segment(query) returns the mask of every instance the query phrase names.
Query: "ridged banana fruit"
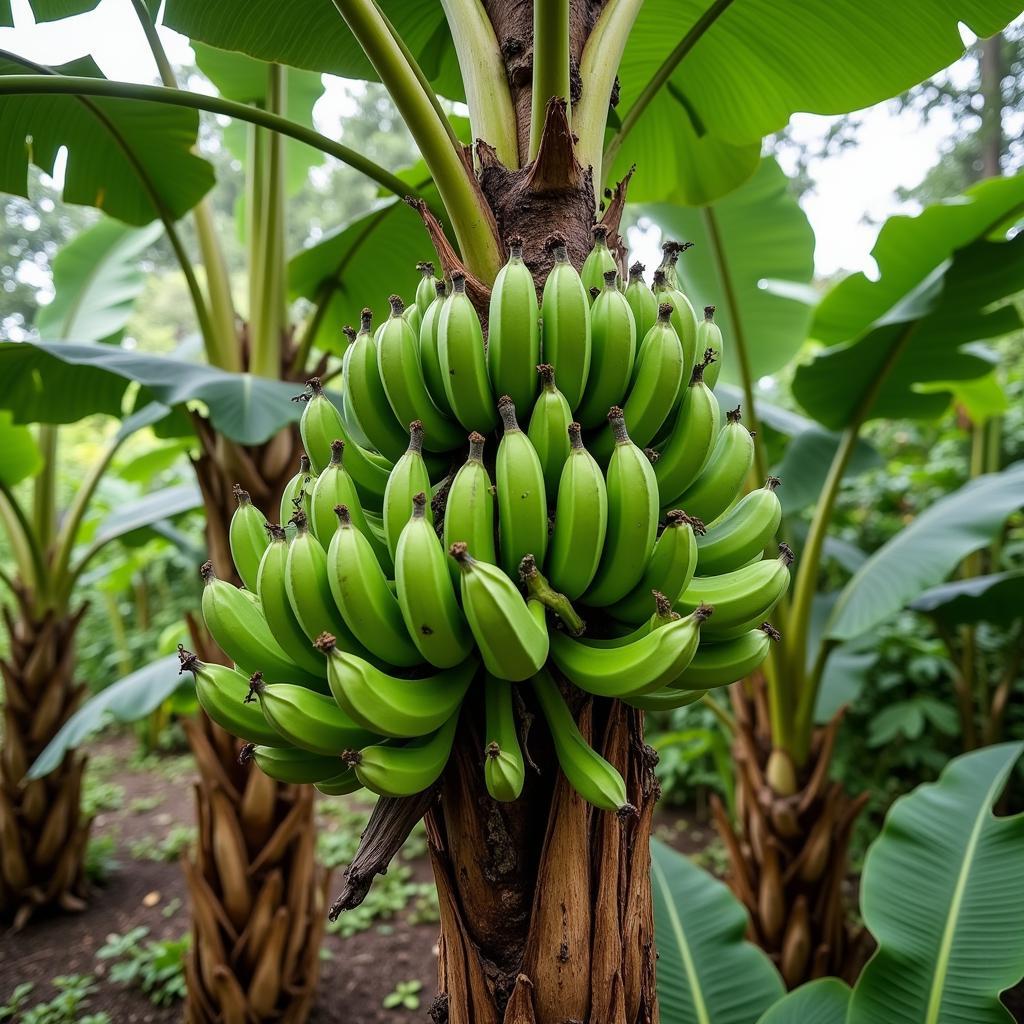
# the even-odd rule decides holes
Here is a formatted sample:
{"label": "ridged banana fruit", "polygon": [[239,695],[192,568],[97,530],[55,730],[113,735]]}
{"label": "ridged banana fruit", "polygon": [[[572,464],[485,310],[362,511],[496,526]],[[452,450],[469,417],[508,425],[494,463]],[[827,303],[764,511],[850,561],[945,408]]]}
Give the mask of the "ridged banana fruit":
{"label": "ridged banana fruit", "polygon": [[714,360],[707,368],[705,372],[705,379],[708,387],[712,389],[716,386],[723,363],[724,357],[724,342],[721,330],[714,321],[715,305],[704,306],[704,317],[698,325],[696,335],[696,350],[698,354],[705,352],[710,349],[713,354]]}
{"label": "ridged banana fruit", "polygon": [[569,452],[568,428],[573,418],[568,403],[555,384],[553,367],[548,364],[541,364],[536,368],[541,382],[541,391],[533,407],[527,431],[527,435],[539,459],[543,472],[546,494],[552,494],[556,492],[562,469]]}
{"label": "ridged banana fruit", "polygon": [[311,644],[322,632],[331,632],[350,650],[365,656],[366,650],[350,630],[335,603],[332,595],[325,551],[309,530],[305,515],[299,512],[292,521],[296,527],[296,536],[289,542],[285,581],[288,599],[297,620]]}
{"label": "ridged banana fruit", "polygon": [[551,236],[546,245],[555,260],[544,284],[541,307],[543,330],[542,358],[545,362],[554,366],[559,387],[572,410],[580,403],[587,382],[591,358],[590,296],[578,273],[569,261],[565,240],[558,236]]}
{"label": "ridged banana fruit", "polygon": [[434,404],[428,393],[419,357],[419,344],[417,335],[403,315],[404,307],[400,298],[392,294],[390,298],[391,313],[380,335],[377,350],[378,367],[383,385],[396,416],[403,425],[417,420],[423,424],[423,446],[430,451],[446,452],[460,443],[463,432],[454,421],[446,417]]}
{"label": "ridged banana fruit", "polygon": [[406,628],[397,597],[392,591],[369,542],[353,525],[346,506],[339,505],[337,511],[339,526],[327,552],[327,576],[331,594],[348,628],[365,649],[382,661],[403,667],[420,664],[422,659]]}
{"label": "ridged banana fruit", "polygon": [[395,738],[413,738],[431,733],[442,726],[458,709],[478,669],[478,661],[471,657],[459,665],[426,678],[411,679],[392,677],[364,660],[339,649],[328,633],[317,640],[317,647],[326,655],[330,688],[337,705],[360,726],[379,735]]}
{"label": "ridged banana fruit", "polygon": [[323,795],[330,796],[345,796],[359,791],[364,788],[353,769],[348,768],[331,778],[315,784],[314,788]]}
{"label": "ridged banana fruit", "polygon": [[659,488],[662,508],[674,503],[696,479],[710,458],[719,432],[719,403],[703,378],[709,364],[705,352],[705,359],[697,363],[692,372],[689,384],[683,391],[680,406],[668,437],[659,448],[659,457],[654,466]]}
{"label": "ridged banana fruit", "polygon": [[236,571],[247,589],[254,592],[261,558],[269,542],[265,528],[267,518],[252,504],[249,493],[236,484],[232,490],[238,504],[229,525],[229,544]]}
{"label": "ridged banana fruit", "polygon": [[492,798],[502,802],[513,801],[519,797],[525,782],[525,763],[519,740],[518,728],[513,701],[512,683],[487,674],[484,680],[485,724],[484,769],[486,787]]}
{"label": "ridged banana fruit", "polygon": [[482,330],[478,316],[465,290],[465,276],[458,272],[451,274],[452,292],[445,301],[440,314],[438,329],[438,351],[448,402],[458,421],[467,429],[486,433],[496,425],[497,419],[487,366],[487,360]]}
{"label": "ridged banana fruit", "polygon": [[628,801],[625,783],[620,773],[605,759],[593,749],[583,736],[555,681],[546,669],[536,674],[533,680],[533,688],[549,729],[561,770],[575,790],[596,808],[624,815],[635,813]]}
{"label": "ridged banana fruit", "polygon": [[[502,396],[497,405],[504,427],[496,459],[496,485],[498,509],[499,542],[501,563],[507,574],[514,577],[525,554],[533,554],[539,565],[543,564],[548,540],[548,519],[544,472],[538,455],[527,434],[521,430],[517,421],[515,405],[508,396]],[[453,540],[467,540],[463,536]]]}
{"label": "ridged banana fruit", "polygon": [[608,503],[605,479],[600,467],[583,445],[580,424],[572,422],[567,431],[570,441],[570,452],[564,464],[558,484],[554,526],[545,567],[548,577],[555,588],[571,600],[576,600],[584,593],[596,574],[604,546],[608,517]]}
{"label": "ridged banana fruit", "polygon": [[599,607],[611,605],[631,592],[640,580],[655,543],[659,517],[658,486],[650,460],[629,438],[621,408],[613,407],[607,415],[615,437],[615,446],[609,462],[606,478],[608,501],[608,524],[605,542],[596,576],[584,597],[586,603]]}
{"label": "ridged banana fruit", "polygon": [[511,579],[499,567],[474,559],[462,542],[451,544],[450,555],[458,564],[461,575],[461,593],[463,609],[487,671],[500,678],[516,682],[528,678],[539,670],[548,656],[549,640],[544,606],[536,601],[527,602]]}
{"label": "ridged banana fruit", "polygon": [[413,497],[412,515],[401,534],[395,556],[395,579],[398,602],[407,631],[424,659],[437,668],[451,668],[465,660],[473,646],[472,637],[458,602],[444,551],[426,512],[426,495],[422,492]]}
{"label": "ridged banana fruit", "polygon": [[437,281],[436,286],[435,297],[422,316],[419,334],[419,355],[425,383],[429,394],[437,408],[446,416],[453,417],[453,413],[448,399],[444,383],[444,373],[441,366],[438,342],[440,315],[445,301],[446,289],[443,281]]}
{"label": "ridged banana fruit", "polygon": [[629,644],[614,648],[595,648],[556,631],[551,635],[550,652],[552,660],[562,673],[582,690],[603,697],[626,698],[654,692],[678,678],[693,658],[700,640],[701,624],[711,616],[711,607],[701,606],[689,614],[651,631]]}
{"label": "ridged banana fruit", "polygon": [[621,403],[629,388],[637,347],[637,330],[633,313],[626,298],[617,286],[617,272],[609,271],[605,276],[604,286],[591,308],[591,365],[585,393],[576,413],[576,418],[584,428],[590,429],[603,425],[609,408]]}
{"label": "ridged banana fruit", "polygon": [[767,621],[731,640],[714,644],[702,644],[690,664],[671,685],[674,689],[690,690],[709,689],[730,684],[744,678],[757,669],[767,657],[772,643],[781,639],[780,634]]}
{"label": "ridged banana fruit", "polygon": [[718,436],[714,448],[703,469],[694,482],[672,502],[710,526],[721,515],[726,511],[740,492],[754,460],[754,440],[740,419],[739,407],[727,413],[727,423]]}
{"label": "ridged banana fruit", "polygon": [[654,276],[654,294],[659,305],[668,304],[672,306],[671,320],[683,348],[685,359],[685,374],[687,378],[696,362],[696,317],[689,301],[680,289],[669,284],[663,270],[659,269]]}
{"label": "ridged banana fruit", "polygon": [[[261,771],[269,777],[285,784],[313,784],[333,779],[346,769],[338,756],[329,756],[290,746],[256,745],[252,752],[252,758]],[[254,712],[261,715],[258,708],[248,705]]]}
{"label": "ridged banana fruit", "polygon": [[636,262],[629,268],[629,279],[624,294],[633,314],[637,337],[643,338],[656,321],[658,313],[658,301],[652,290],[643,279],[645,268],[642,263]]}
{"label": "ridged banana fruit", "polygon": [[[446,552],[457,541],[464,541],[477,561],[497,564],[498,556],[494,544],[494,487],[484,462],[484,446],[486,442],[485,436],[474,431],[469,436],[469,455],[456,474],[448,493],[448,498],[444,511],[444,548]],[[448,568],[456,590],[459,590],[459,568],[454,561],[448,561]]]}
{"label": "ridged banana fruit", "polygon": [[257,602],[252,600],[242,591],[228,583],[217,578],[211,562],[205,562],[199,571],[203,581],[202,609],[204,621],[213,639],[229,658],[246,672],[261,671],[268,680],[294,682],[315,688],[322,685],[318,677],[297,667],[281,647],[270,630]]}
{"label": "ridged banana fruit", "polygon": [[371,745],[347,751],[343,759],[352,767],[361,784],[381,796],[397,798],[412,796],[431,786],[440,778],[449,758],[459,716],[457,712],[435,732],[409,741],[403,745],[388,743]]}
{"label": "ridged banana fruit", "polygon": [[[388,551],[393,562],[399,538],[409,518],[414,495],[421,492],[429,494],[431,489],[429,474],[422,452],[424,440],[424,429],[421,421],[415,420],[409,424],[408,448],[391,472],[385,494],[383,510],[383,524]],[[432,523],[432,510],[425,512]]]}
{"label": "ridged banana fruit", "polygon": [[435,271],[434,264],[428,261],[417,263],[416,269],[421,273],[421,278],[417,285],[414,303],[419,311],[421,319],[434,300],[437,286],[443,286],[443,282],[438,281],[434,275]]}
{"label": "ridged banana fruit", "polygon": [[314,470],[318,473],[329,464],[331,456],[331,441],[340,439],[346,442],[346,467],[355,481],[364,502],[378,508],[382,502],[387,481],[389,464],[375,459],[372,454],[359,447],[350,436],[338,411],[325,393],[319,378],[315,377],[307,381],[308,398],[300,420],[300,432],[305,450],[311,461]]}
{"label": "ridged banana fruit", "polygon": [[703,524],[680,510],[672,510],[667,513],[666,525],[656,543],[641,580],[630,594],[609,608],[610,613],[617,619],[637,626],[650,616],[652,590],[664,594],[670,602],[675,602],[692,580],[698,564],[697,536],[704,531]]}
{"label": "ridged banana fruit", "polygon": [[196,656],[179,645],[178,651],[182,672],[188,671],[193,674],[198,702],[211,720],[232,735],[248,742],[281,747],[285,742],[275,730],[267,723],[259,709],[243,702],[249,691],[249,677],[228,666],[202,663]]}
{"label": "ridged banana fruit", "polygon": [[581,281],[589,294],[595,287],[599,292],[603,288],[607,272],[617,273],[616,261],[607,244],[608,230],[604,224],[597,224],[591,230],[593,242],[593,246],[580,271]]}
{"label": "ridged banana fruit", "polygon": [[292,516],[301,508],[308,516],[310,512],[310,497],[316,478],[312,472],[311,464],[307,455],[301,454],[300,459],[299,471],[285,485],[280,502],[279,519],[280,523],[287,523]]}
{"label": "ridged banana fruit", "polygon": [[645,636],[653,630],[677,620],[682,617],[673,610],[672,603],[664,595],[657,591],[649,593],[649,601],[654,607],[654,612],[636,628],[627,632],[623,626],[618,632],[614,632],[614,626],[610,625],[611,635],[597,637],[588,635],[581,636],[579,640],[587,646],[603,649],[626,647]]}
{"label": "ridged banana fruit", "polygon": [[674,710],[694,704],[704,696],[706,691],[699,690],[693,691],[668,688],[655,693],[625,699],[625,703],[641,710],[658,713]]}
{"label": "ridged banana fruit", "polygon": [[257,700],[267,722],[289,743],[310,752],[327,756],[339,756],[345,751],[375,742],[376,736],[358,726],[331,698],[288,683],[266,684],[258,671],[250,680],[250,694],[246,701]]}
{"label": "ridged banana fruit", "polygon": [[343,367],[346,400],[352,415],[369,442],[392,463],[400,457],[406,446],[406,433],[391,407],[382,381],[378,364],[377,345],[372,332],[372,311],[365,307],[362,311],[360,329],[344,358]]}
{"label": "ridged banana fruit", "polygon": [[776,490],[780,482],[777,477],[769,477],[764,486],[748,493],[727,513],[718,522],[713,529],[697,539],[699,572],[703,576],[712,576],[738,569],[761,555],[767,545],[775,535],[782,519],[782,508]]}
{"label": "ridged banana fruit", "polygon": [[508,394],[520,409],[530,409],[537,391],[537,381],[534,369],[540,361],[539,308],[533,276],[523,260],[521,237],[513,237],[508,240],[509,260],[498,273],[491,291],[487,346],[487,362],[491,383],[498,394]]}
{"label": "ridged banana fruit", "polygon": [[707,577],[697,576],[674,605],[677,611],[685,615],[704,601],[715,607],[714,621],[705,631],[707,640],[716,641],[735,638],[752,629],[766,618],[788,589],[793,552],[787,545],[781,543],[779,557],[760,561],[725,574]]}
{"label": "ridged banana fruit", "polygon": [[[257,581],[257,593],[264,618],[271,634],[291,661],[306,672],[326,680],[326,667],[312,647],[308,638],[301,628],[289,601],[287,591],[287,572],[288,542],[285,529],[275,524],[267,524],[271,539],[261,561]],[[319,685],[316,689],[325,690],[325,685]]]}

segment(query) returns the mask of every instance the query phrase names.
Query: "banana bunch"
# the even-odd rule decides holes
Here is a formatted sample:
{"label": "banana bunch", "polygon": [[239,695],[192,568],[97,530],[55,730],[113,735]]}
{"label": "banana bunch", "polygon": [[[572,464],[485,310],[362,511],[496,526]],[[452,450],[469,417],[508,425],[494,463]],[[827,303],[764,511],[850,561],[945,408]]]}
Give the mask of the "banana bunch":
{"label": "banana bunch", "polygon": [[438,782],[464,719],[473,716],[486,788],[495,801],[518,799],[526,780],[521,729],[531,707],[545,719],[562,772],[596,808],[629,814],[624,780],[581,736],[574,713],[582,701],[603,697],[652,711],[682,707],[758,669],[779,634],[766,621],[788,587],[792,551],[774,540],[782,518],[775,477],[747,492],[755,448],[737,408],[722,414],[714,389],[726,346],[710,305],[699,324],[676,271],[684,245],[667,243],[652,289],[635,263],[624,286],[604,227],[580,272],[571,264],[563,238],[547,240],[554,266],[538,290],[518,238],[490,293],[485,325],[460,273],[440,282],[427,262],[411,306],[392,295],[389,317],[375,329],[366,309],[341,362],[339,392],[329,395],[318,378],[307,383],[299,428],[306,454],[281,499],[279,521],[271,522],[241,489],[228,537],[240,587],[202,567],[206,627],[234,666],[205,665],[182,651],[182,666],[194,673],[199,701],[214,721],[251,744],[255,765],[274,779],[340,795],[364,787],[391,798],[415,794]]}

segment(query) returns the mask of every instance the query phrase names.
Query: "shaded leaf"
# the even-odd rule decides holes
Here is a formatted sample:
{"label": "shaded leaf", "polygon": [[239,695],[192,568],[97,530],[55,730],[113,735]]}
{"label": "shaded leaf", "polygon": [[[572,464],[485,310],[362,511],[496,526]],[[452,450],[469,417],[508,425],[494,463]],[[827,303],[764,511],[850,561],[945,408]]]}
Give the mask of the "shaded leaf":
{"label": "shaded leaf", "polygon": [[[34,20],[38,23],[55,21],[87,12],[98,6],[100,0],[29,0]],[[0,26],[13,26],[14,22],[11,10],[11,0],[0,0]]]}
{"label": "shaded leaf", "polygon": [[1005,623],[1024,616],[1024,571],[991,574],[953,581],[930,588],[909,604],[910,609],[927,614],[947,624],[976,623],[980,622]]}
{"label": "shaded leaf", "polygon": [[175,516],[202,506],[202,496],[198,486],[193,480],[188,483],[161,489],[117,508],[100,524],[93,543],[106,543],[163,520],[173,519]]}
{"label": "shaded leaf", "polygon": [[12,487],[31,476],[35,475],[42,466],[42,457],[31,430],[27,426],[15,425],[9,412],[0,410],[0,482],[8,487]]}
{"label": "shaded leaf", "polygon": [[880,946],[855,984],[847,1024],[1011,1024],[1013,1017],[999,1002],[999,994],[1019,980],[1024,962],[1024,930],[1019,925],[1024,912],[1024,814],[997,819],[992,810],[1015,763],[1024,752],[1024,744],[1014,743],[990,747],[958,757],[948,765],[936,783],[923,785],[895,802],[887,816],[883,831],[868,851],[861,883],[861,904],[866,924]]}
{"label": "shaded leaf", "polygon": [[757,1024],[844,1024],[851,995],[851,988],[837,978],[823,978],[808,983],[789,993],[760,1018]]}
{"label": "shaded leaf", "polygon": [[783,994],[782,980],[765,954],[743,938],[748,923],[745,911],[725,885],[658,840],[651,841],[656,944],[659,952],[657,986],[662,1019],[677,1024],[748,1024]]}
{"label": "shaded leaf", "polygon": [[1007,517],[1024,504],[1024,460],[1000,472],[981,476],[936,502],[872,555],[847,584],[833,611],[827,631],[828,637],[835,640],[850,639],[866,632],[899,611],[929,587],[941,582],[969,554],[987,545],[999,534]]}
{"label": "shaded leaf", "polygon": [[[814,425],[794,437],[786,447],[781,463],[773,471],[784,482],[778,494],[785,513],[797,512],[815,503],[819,500],[841,436]],[[881,455],[866,442],[857,445],[846,469],[844,479],[878,467],[882,464]]]}
{"label": "shaded leaf", "polygon": [[879,660],[879,653],[876,649],[863,647],[855,642],[841,645],[829,654],[820,681],[814,716],[816,724],[826,724],[843,706],[853,704],[859,696],[870,673]]}

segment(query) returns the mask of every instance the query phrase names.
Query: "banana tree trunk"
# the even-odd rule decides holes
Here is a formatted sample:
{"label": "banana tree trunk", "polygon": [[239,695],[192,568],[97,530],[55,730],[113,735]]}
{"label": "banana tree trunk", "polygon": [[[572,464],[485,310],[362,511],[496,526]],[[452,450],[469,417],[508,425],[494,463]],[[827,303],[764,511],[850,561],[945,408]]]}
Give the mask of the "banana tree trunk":
{"label": "banana tree trunk", "polygon": [[845,888],[849,867],[849,849],[853,826],[869,795],[849,797],[841,782],[829,779],[834,742],[841,714],[817,733],[797,791],[788,797],[776,793],[766,779],[771,739],[763,684],[755,679],[746,691],[741,683],[730,688],[737,726],[733,751],[736,768],[737,823],[731,822],[719,800],[714,803],[715,820],[729,855],[729,885],[750,913],[750,935],[775,961],[789,989],[821,976],[832,975],[854,981],[866,957],[865,932],[853,924],[847,912]]}
{"label": "banana tree trunk", "polygon": [[68,615],[55,610],[37,611],[30,590],[18,584],[14,591],[16,606],[2,609],[11,649],[0,664],[5,690],[2,749],[0,753],[0,920],[12,921],[16,929],[24,925],[36,909],[55,906],[74,911],[83,909],[86,890],[83,861],[91,822],[81,813],[80,798],[85,758],[69,751],[58,768],[44,778],[21,785],[25,772],[79,704],[86,687],[74,681],[74,637],[86,607]]}

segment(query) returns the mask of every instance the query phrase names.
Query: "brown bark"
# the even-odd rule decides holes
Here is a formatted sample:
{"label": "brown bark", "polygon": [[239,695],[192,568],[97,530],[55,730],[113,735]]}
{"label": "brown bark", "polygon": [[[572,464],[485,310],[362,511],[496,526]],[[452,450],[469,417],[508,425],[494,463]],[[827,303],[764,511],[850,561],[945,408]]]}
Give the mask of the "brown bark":
{"label": "brown bark", "polygon": [[85,896],[84,857],[91,822],[81,813],[80,798],[85,757],[69,751],[56,769],[44,778],[21,785],[27,770],[80,703],[86,687],[74,680],[74,636],[85,611],[84,605],[72,614],[36,610],[31,592],[19,583],[14,590],[15,606],[2,609],[11,649],[0,663],[4,684],[3,739],[0,755],[0,918],[21,929],[37,908],[56,907],[74,912],[83,909]]}
{"label": "brown bark", "polygon": [[789,988],[828,974],[854,981],[867,954],[865,933],[851,923],[845,902],[849,846],[854,824],[866,801],[867,793],[851,799],[839,782],[829,782],[829,768],[841,714],[816,735],[808,762],[800,774],[798,791],[786,797],[775,792],[765,777],[771,746],[770,731],[759,680],[750,683],[751,693],[738,684],[730,688],[737,725],[733,751],[737,772],[737,823],[731,822],[720,801],[714,801],[714,818],[727,850],[730,866],[729,885],[750,914],[750,937],[765,949],[775,962]]}

